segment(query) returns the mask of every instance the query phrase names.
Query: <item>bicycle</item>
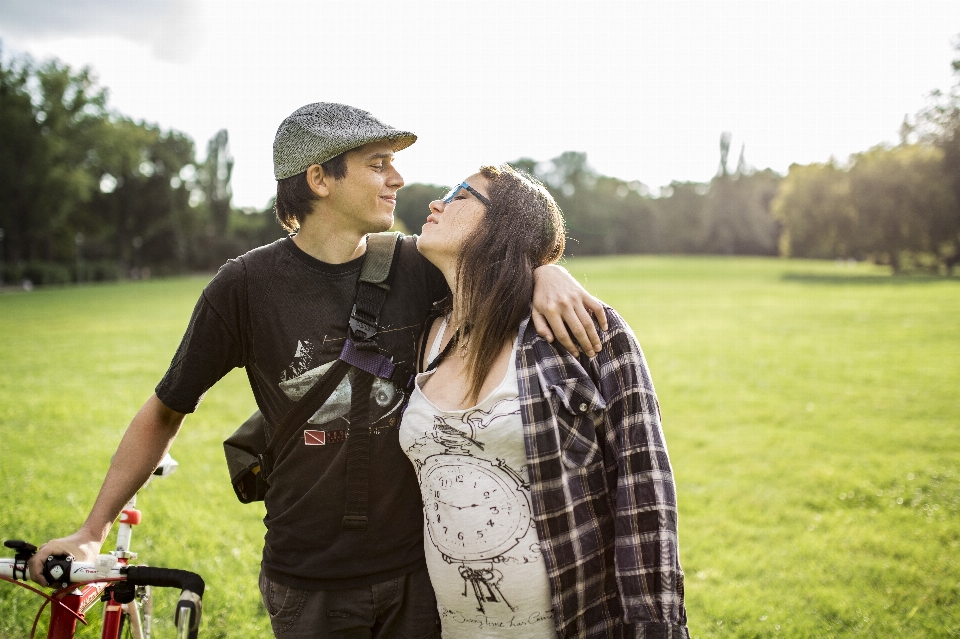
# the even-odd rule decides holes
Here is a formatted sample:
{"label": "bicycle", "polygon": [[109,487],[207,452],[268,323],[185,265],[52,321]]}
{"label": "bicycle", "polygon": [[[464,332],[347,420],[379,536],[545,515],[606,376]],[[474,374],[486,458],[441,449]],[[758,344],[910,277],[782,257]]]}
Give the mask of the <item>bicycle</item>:
{"label": "bicycle", "polygon": [[[75,562],[70,556],[49,556],[44,563],[43,576],[55,591],[51,596],[24,582],[29,579],[27,561],[37,552],[37,547],[22,540],[6,540],[3,545],[15,551],[15,558],[0,558],[0,579],[30,590],[46,599],[38,611],[31,629],[30,639],[34,638],[42,614],[47,605],[51,605],[47,639],[74,639],[78,622],[87,625],[86,614],[99,601],[104,602],[101,639],[120,639],[125,628],[132,639],[151,639],[152,610],[151,587],[180,587],[181,595],[175,609],[174,620],[177,639],[196,639],[198,635],[205,584],[201,576],[189,571],[129,564],[138,555],[129,549],[133,527],[141,522],[142,516],[136,507],[136,493],[121,512],[115,550],[107,554],[101,554],[94,563]],[[176,470],[178,463],[167,453],[145,485],[157,477],[166,477]]]}

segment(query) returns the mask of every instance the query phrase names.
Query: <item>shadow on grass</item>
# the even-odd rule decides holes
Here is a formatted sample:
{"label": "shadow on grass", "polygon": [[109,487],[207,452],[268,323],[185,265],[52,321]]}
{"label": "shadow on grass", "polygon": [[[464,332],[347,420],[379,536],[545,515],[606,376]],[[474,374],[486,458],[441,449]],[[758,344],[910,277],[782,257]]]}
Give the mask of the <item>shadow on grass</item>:
{"label": "shadow on grass", "polygon": [[781,280],[818,285],[852,285],[856,286],[871,285],[898,286],[907,286],[945,282],[960,283],[960,277],[923,274],[876,275],[858,274],[848,274],[838,273],[834,274],[814,273],[786,273],[781,276]]}

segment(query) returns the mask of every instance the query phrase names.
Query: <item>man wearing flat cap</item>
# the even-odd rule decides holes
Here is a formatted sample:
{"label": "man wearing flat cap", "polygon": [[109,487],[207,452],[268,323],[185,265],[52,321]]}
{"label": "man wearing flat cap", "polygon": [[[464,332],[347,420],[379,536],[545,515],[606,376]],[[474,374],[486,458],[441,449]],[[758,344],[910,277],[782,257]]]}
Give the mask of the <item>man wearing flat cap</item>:
{"label": "man wearing flat cap", "polygon": [[[174,439],[186,415],[195,411],[205,392],[234,367],[245,367],[258,406],[268,425],[276,425],[341,355],[367,249],[366,235],[391,228],[397,193],[405,182],[394,166],[394,154],[416,142],[416,135],[390,127],[364,111],[342,104],[312,103],[297,110],[281,123],[274,142],[277,218],[292,235],[228,261],[204,289],[168,371],[128,427],[90,515],[77,533],[44,545],[30,562],[31,575],[41,583],[39,557],[68,553],[83,561],[93,561],[121,509],[149,477]],[[352,376],[348,376],[284,449],[283,461],[270,471],[260,587],[275,635],[294,638],[347,637],[397,637],[419,639],[439,636],[436,603],[424,563],[422,506],[419,489],[410,463],[399,447],[397,427],[405,395],[392,381],[378,380],[371,387],[368,415],[370,437],[366,524],[362,529],[344,529],[346,449]],[[449,293],[441,274],[417,253],[415,237],[402,238],[394,255],[390,284],[378,321],[377,346],[399,363],[413,363],[420,326],[432,305]],[[576,311],[585,307],[603,318],[602,307],[561,269],[542,267],[533,302],[542,336],[552,339],[551,330],[571,350],[575,350],[564,322],[590,356],[600,344],[593,325],[582,325]]]}

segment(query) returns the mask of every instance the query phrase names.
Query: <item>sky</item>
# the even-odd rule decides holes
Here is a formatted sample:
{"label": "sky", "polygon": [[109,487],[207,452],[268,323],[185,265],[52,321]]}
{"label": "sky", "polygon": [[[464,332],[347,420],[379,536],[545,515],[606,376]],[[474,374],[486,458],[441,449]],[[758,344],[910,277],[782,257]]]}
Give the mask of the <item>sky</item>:
{"label": "sky", "polygon": [[232,182],[235,206],[263,207],[275,192],[271,142],[282,119],[301,106],[315,101],[342,102],[366,109],[385,122],[420,135],[417,144],[398,154],[396,164],[407,181],[451,185],[474,172],[481,165],[528,157],[545,162],[565,151],[585,152],[592,167],[602,174],[643,182],[655,192],[672,181],[708,181],[718,170],[720,133],[732,132],[731,167],[743,146],[748,164],[785,173],[791,164],[839,160],[883,142],[895,143],[905,115],[917,113],[933,89],[952,86],[953,39],[960,31],[959,1],[675,0],[368,0],[361,2],[318,0],[1,0],[0,31],[4,56],[27,54],[40,61],[54,56],[74,67],[90,66],[109,92],[111,108],[130,117],[188,133],[203,156],[208,139],[226,127],[235,164]]}

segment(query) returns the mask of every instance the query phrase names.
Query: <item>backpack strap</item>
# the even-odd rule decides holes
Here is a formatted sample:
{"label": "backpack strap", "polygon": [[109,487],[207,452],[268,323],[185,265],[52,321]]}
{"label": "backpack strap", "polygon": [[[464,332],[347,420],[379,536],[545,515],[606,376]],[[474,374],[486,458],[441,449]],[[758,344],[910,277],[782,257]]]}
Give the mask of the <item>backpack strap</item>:
{"label": "backpack strap", "polygon": [[[271,472],[291,437],[329,398],[352,366],[378,377],[392,379],[397,368],[389,358],[381,354],[374,341],[378,325],[379,315],[390,287],[387,283],[402,237],[400,233],[389,232],[368,235],[366,257],[362,266],[355,303],[351,315],[348,337],[340,356],[333,365],[283,417],[259,458],[259,472],[263,481],[268,481]],[[351,422],[357,422],[353,417],[358,389],[354,389],[354,404],[351,408]],[[371,379],[365,396],[369,398]]]}
{"label": "backpack strap", "polygon": [[393,232],[367,235],[367,257],[361,269],[356,299],[350,317],[348,335],[339,358],[374,376],[389,380],[405,391],[409,390],[414,371],[412,367],[398,367],[389,355],[380,350],[374,339],[379,329],[379,317],[390,288],[389,280],[395,255],[399,249],[403,235]]}
{"label": "backpack strap", "polygon": [[429,364],[426,360],[429,350],[429,346],[426,339],[433,324],[436,320],[444,316],[448,312],[446,308],[448,299],[446,298],[433,304],[430,309],[420,328],[420,340],[418,344],[416,362],[416,368],[415,372],[425,372],[426,368]]}
{"label": "backpack strap", "polygon": [[348,336],[339,359],[367,373],[356,375],[353,380],[352,394],[347,443],[347,466],[345,507],[342,525],[345,530],[366,530],[367,522],[371,428],[369,406],[374,376],[391,380],[405,392],[413,374],[394,365],[393,359],[381,352],[374,339],[379,329],[379,317],[390,288],[389,282],[395,255],[399,249],[402,237],[398,232],[367,235],[367,257],[361,270],[356,299],[351,315]]}
{"label": "backpack strap", "polygon": [[403,237],[398,233],[390,232],[367,235],[367,255],[362,266],[356,296],[349,323],[349,337],[359,344],[365,344],[372,340],[379,328],[378,321],[387,293],[391,289],[387,281],[390,274],[394,255]]}
{"label": "backpack strap", "polygon": [[358,374],[353,379],[351,408],[346,447],[345,509],[342,524],[343,529],[362,531],[367,528],[367,514],[369,479],[370,449],[373,428],[370,422],[370,397],[374,376],[367,374]]}

